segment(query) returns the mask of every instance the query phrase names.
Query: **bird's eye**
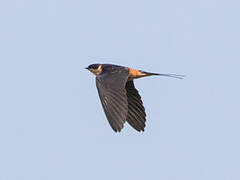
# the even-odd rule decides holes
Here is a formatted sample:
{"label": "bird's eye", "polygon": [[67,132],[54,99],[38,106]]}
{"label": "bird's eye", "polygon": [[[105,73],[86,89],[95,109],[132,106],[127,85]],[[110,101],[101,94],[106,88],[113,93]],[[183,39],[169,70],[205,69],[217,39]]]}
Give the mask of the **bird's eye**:
{"label": "bird's eye", "polygon": [[98,69],[98,66],[100,65],[94,64],[92,65],[90,65],[89,68],[92,69]]}

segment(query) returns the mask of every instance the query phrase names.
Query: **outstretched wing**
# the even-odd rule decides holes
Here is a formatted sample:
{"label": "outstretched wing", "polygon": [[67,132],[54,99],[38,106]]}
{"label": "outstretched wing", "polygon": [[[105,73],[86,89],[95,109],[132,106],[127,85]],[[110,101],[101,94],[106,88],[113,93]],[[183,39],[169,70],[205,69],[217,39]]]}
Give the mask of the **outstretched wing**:
{"label": "outstretched wing", "polygon": [[127,70],[123,70],[121,71],[113,72],[97,76],[96,79],[96,84],[101,102],[105,113],[108,120],[112,128],[115,132],[120,132],[126,120],[128,111],[128,105],[126,92],[125,87],[127,80],[128,76],[128,72]]}
{"label": "outstretched wing", "polygon": [[143,103],[137,89],[135,87],[133,81],[128,81],[126,84],[127,97],[128,105],[128,112],[126,121],[134,128],[138,131],[144,131],[146,119],[145,107],[144,109]]}

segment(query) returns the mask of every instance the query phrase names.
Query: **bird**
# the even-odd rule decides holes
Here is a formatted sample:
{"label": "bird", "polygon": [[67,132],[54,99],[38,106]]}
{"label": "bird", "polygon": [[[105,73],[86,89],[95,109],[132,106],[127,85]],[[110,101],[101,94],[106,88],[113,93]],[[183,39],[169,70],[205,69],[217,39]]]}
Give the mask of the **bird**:
{"label": "bird", "polygon": [[184,75],[172,74],[165,74],[153,73],[135,69],[118,65],[108,64],[92,64],[85,68],[96,76],[96,85],[101,103],[106,116],[109,123],[112,129],[116,132],[120,132],[123,128],[126,121],[136,130],[140,132],[145,130],[146,123],[146,114],[141,97],[137,89],[135,88],[134,81],[136,79],[149,76],[164,76],[176,78],[183,79]]}

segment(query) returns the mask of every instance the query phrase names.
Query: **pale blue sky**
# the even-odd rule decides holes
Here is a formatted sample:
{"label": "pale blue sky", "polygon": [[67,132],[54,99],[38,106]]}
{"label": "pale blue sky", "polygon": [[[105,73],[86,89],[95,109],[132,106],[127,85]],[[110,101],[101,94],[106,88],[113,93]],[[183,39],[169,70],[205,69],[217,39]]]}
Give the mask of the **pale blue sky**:
{"label": "pale blue sky", "polygon": [[[240,117],[239,113],[240,99],[239,93],[240,41],[240,2],[232,0],[226,1],[218,0],[172,0],[168,1],[138,0],[127,1],[93,0],[86,1],[72,0],[43,0],[39,1],[21,0],[0,0],[0,7],[0,164],[0,180],[51,180],[110,179],[119,180],[136,179],[141,180],[152,179],[175,180],[240,180],[240,174]],[[148,71],[163,73],[175,73],[187,75],[186,79],[182,80],[160,77],[154,77],[136,80],[135,84],[142,96],[147,114],[147,126],[144,133],[138,133],[127,124],[121,133],[114,133],[110,127],[103,112],[96,89],[94,76],[83,68],[95,62],[119,64]]]}

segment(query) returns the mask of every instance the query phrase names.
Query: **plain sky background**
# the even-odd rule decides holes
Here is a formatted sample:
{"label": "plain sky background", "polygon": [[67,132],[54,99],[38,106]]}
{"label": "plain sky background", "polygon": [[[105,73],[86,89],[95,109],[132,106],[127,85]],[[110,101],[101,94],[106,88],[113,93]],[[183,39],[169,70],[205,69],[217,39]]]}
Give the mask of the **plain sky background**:
{"label": "plain sky background", "polygon": [[[123,0],[119,1],[101,0],[34,0],[0,0],[0,180],[75,180],[88,179],[141,180],[152,179],[175,180],[240,180],[240,174],[240,95],[239,74],[240,62],[240,1],[235,0],[170,0],[166,1],[140,0]],[[135,84],[143,99],[147,114],[147,125],[144,133],[139,133],[127,124],[121,133],[114,133],[110,127],[104,114],[97,93],[94,76],[83,68],[95,62],[118,64],[153,72],[186,74],[185,80],[162,77],[152,77],[136,80]]]}

